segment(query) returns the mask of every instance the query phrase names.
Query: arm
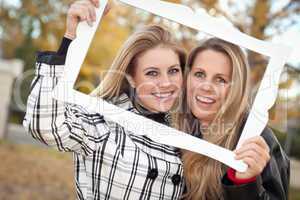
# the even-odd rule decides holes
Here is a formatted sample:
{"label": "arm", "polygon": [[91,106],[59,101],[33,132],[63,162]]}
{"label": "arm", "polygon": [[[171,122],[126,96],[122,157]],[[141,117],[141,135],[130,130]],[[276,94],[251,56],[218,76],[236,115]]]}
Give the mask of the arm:
{"label": "arm", "polygon": [[288,199],[288,195],[289,179],[290,170],[289,161],[286,155],[280,146],[280,145],[270,129],[267,128],[263,131],[262,136],[268,145],[270,150],[270,160],[260,175],[258,175],[254,181],[247,183],[239,185],[235,184],[228,178],[227,173],[222,180],[224,192],[224,198],[229,200],[233,199],[270,200],[283,200]]}
{"label": "arm", "polygon": [[30,94],[27,101],[27,109],[23,124],[27,131],[36,139],[48,145],[56,148],[61,151],[75,151],[87,155],[94,151],[108,135],[109,130],[102,116],[98,114],[89,112],[85,109],[79,106],[60,102],[52,98],[51,92],[61,78],[64,68],[64,63],[65,55],[60,55],[54,52],[41,52],[43,53],[38,53],[36,67],[36,74],[32,82]]}
{"label": "arm", "polygon": [[77,1],[73,3],[68,11],[67,18],[67,26],[65,34],[58,52],[41,52],[37,54],[36,73],[31,86],[31,91],[28,98],[26,115],[23,122],[24,126],[31,135],[36,139],[50,146],[56,147],[59,151],[75,151],[84,154],[89,154],[96,149],[107,136],[109,131],[102,116],[96,113],[91,113],[82,107],[77,105],[73,105],[58,101],[52,98],[51,93],[54,88],[62,76],[64,68],[65,59],[69,45],[76,36],[76,29],[79,21],[87,21],[90,25],[95,19],[95,11],[94,6],[99,6],[98,0],[92,0],[88,1]]}

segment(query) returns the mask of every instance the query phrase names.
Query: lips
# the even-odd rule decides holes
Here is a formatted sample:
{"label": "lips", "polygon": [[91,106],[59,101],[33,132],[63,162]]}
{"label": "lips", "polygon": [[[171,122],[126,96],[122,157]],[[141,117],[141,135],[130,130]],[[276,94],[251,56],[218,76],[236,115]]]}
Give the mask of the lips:
{"label": "lips", "polygon": [[152,93],[152,95],[153,95],[157,98],[162,99],[166,99],[172,97],[175,92],[176,91],[167,91],[169,92],[164,92]]}
{"label": "lips", "polygon": [[197,95],[196,97],[196,101],[202,103],[202,104],[211,105],[217,102],[216,101],[214,98],[205,96]]}

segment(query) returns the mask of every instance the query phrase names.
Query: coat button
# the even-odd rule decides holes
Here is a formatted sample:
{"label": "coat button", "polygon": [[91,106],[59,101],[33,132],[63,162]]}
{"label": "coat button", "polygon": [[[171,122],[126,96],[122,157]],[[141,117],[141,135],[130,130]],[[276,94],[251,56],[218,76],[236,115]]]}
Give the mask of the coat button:
{"label": "coat button", "polygon": [[148,173],[147,177],[151,179],[155,179],[158,175],[158,170],[156,169],[152,169],[148,171]]}
{"label": "coat button", "polygon": [[176,174],[171,177],[173,178],[171,178],[174,185],[178,185],[179,184],[181,180],[181,176],[177,174]]}

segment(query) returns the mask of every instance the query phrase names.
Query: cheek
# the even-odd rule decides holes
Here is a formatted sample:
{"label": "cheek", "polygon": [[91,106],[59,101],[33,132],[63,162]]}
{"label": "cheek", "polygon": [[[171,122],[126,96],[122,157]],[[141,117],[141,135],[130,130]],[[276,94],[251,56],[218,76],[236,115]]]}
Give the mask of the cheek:
{"label": "cheek", "polygon": [[170,80],[172,80],[172,84],[173,84],[179,87],[180,89],[182,87],[183,83],[183,77],[181,73],[175,76],[175,77]]}
{"label": "cheek", "polygon": [[134,75],[133,80],[135,84],[135,88],[138,94],[141,93],[146,93],[149,89],[155,85],[155,82],[152,80],[148,78],[141,73],[140,72],[136,72],[135,77]]}
{"label": "cheek", "polygon": [[188,77],[187,82],[187,90],[188,90],[190,95],[192,95],[198,90],[202,87],[201,82],[200,82],[194,77]]}
{"label": "cheek", "polygon": [[172,81],[172,85],[171,88],[173,88],[177,94],[178,95],[180,95],[183,90],[183,79],[181,76],[176,79],[177,80]]}
{"label": "cheek", "polygon": [[222,99],[224,102],[227,98],[227,96],[229,92],[230,88],[229,86],[223,86],[223,87],[219,89],[220,99]]}
{"label": "cheek", "polygon": [[188,78],[187,81],[186,89],[187,93],[186,96],[187,94],[187,100],[190,106],[191,106],[191,104],[193,101],[195,92],[197,85],[195,81],[194,81],[190,78]]}
{"label": "cheek", "polygon": [[144,81],[139,84],[137,84],[136,89],[137,93],[140,94],[148,94],[154,91],[155,91],[156,87],[157,87],[157,83],[154,81]]}

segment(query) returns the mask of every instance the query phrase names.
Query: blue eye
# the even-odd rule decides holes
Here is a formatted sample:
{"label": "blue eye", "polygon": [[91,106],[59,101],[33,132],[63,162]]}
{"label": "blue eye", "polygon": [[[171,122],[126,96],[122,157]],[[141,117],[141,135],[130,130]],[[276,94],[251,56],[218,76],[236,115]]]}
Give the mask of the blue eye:
{"label": "blue eye", "polygon": [[200,78],[205,78],[205,73],[204,72],[198,71],[199,72],[195,72],[194,75],[195,77]]}
{"label": "blue eye", "polygon": [[218,83],[222,84],[226,84],[227,82],[224,78],[220,77],[218,77],[217,80]]}
{"label": "blue eye", "polygon": [[179,72],[181,70],[178,68],[174,68],[170,70],[169,71],[170,74],[175,74]]}
{"label": "blue eye", "polygon": [[157,76],[158,74],[158,72],[156,71],[149,71],[145,74],[148,76]]}

